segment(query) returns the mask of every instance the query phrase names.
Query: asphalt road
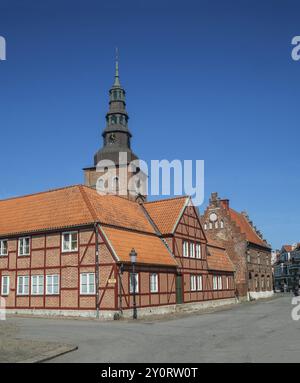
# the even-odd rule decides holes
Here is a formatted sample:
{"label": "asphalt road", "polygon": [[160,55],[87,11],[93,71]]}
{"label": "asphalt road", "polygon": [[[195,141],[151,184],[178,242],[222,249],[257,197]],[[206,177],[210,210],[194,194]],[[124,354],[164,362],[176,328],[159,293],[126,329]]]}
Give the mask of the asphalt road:
{"label": "asphalt road", "polygon": [[7,320],[19,327],[19,334],[21,338],[44,341],[60,342],[78,345],[78,350],[52,360],[51,362],[182,362],[300,362],[300,321],[293,321],[291,317],[291,311],[294,306],[291,303],[292,297],[288,295],[270,300],[251,303],[241,304],[228,309],[205,314],[194,314],[183,317],[159,321],[130,321],[100,322],[92,320],[20,318],[14,317]]}

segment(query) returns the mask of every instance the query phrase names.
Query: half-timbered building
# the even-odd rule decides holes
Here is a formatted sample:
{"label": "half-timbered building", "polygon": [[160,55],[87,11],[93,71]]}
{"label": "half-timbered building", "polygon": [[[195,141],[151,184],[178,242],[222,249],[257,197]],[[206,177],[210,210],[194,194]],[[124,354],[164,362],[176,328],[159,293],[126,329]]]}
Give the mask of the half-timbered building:
{"label": "half-timbered building", "polygon": [[[116,62],[115,82],[110,90],[109,110],[106,116],[106,126],[103,132],[103,147],[96,152],[93,165],[84,169],[85,184],[0,201],[0,294],[5,298],[8,311],[14,312],[61,315],[78,315],[110,317],[129,314],[133,304],[134,294],[138,309],[144,313],[162,313],[192,306],[207,306],[235,302],[234,287],[234,267],[221,244],[208,241],[201,225],[197,211],[188,196],[146,203],[142,185],[136,189],[136,196],[127,182],[122,182],[121,171],[125,168],[130,176],[141,172],[137,166],[133,171],[129,163],[138,158],[131,150],[131,133],[128,128],[128,116],[125,106],[125,91],[120,84],[118,66]],[[107,179],[112,182],[111,193],[99,193],[99,178],[104,173],[112,174]],[[134,274],[129,254],[133,248],[138,255]],[[98,163],[108,159],[115,167],[109,165],[99,172]],[[119,152],[126,153],[127,163],[119,163]]]}

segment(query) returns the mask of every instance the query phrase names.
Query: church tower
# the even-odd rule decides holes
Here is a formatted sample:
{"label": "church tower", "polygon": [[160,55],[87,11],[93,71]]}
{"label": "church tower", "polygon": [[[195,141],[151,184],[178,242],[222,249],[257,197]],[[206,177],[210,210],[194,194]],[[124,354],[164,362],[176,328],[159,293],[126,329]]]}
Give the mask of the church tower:
{"label": "church tower", "polygon": [[[94,166],[84,169],[85,185],[90,187],[99,189],[103,188],[107,192],[120,195],[133,200],[140,198],[145,199],[145,185],[147,181],[147,176],[140,171],[138,157],[131,151],[131,141],[132,135],[128,127],[129,116],[126,110],[126,93],[120,82],[119,71],[118,53],[116,50],[115,75],[114,82],[109,92],[109,109],[106,115],[106,126],[102,133],[103,141],[103,145],[94,156]],[[128,166],[133,161],[135,161],[135,166]],[[113,163],[115,167],[111,166]]]}

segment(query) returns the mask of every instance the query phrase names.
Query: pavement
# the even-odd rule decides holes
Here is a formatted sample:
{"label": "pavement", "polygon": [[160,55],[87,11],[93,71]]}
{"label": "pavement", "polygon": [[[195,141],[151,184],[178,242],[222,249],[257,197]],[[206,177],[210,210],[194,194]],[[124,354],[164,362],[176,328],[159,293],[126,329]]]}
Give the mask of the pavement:
{"label": "pavement", "polygon": [[18,327],[18,338],[25,341],[54,342],[78,346],[78,350],[58,357],[47,362],[68,362],[72,363],[85,362],[143,362],[147,363],[170,362],[265,362],[300,362],[300,321],[292,320],[291,312],[294,307],[292,303],[292,295],[287,294],[268,300],[264,300],[240,304],[232,307],[207,313],[195,313],[183,316],[157,320],[119,321],[105,321],[70,319],[26,318],[16,317],[7,318],[7,325]]}
{"label": "pavement", "polygon": [[29,339],[22,339],[19,335],[19,325],[9,320],[7,321],[0,321],[0,363],[34,363],[43,362],[58,356],[76,350],[78,346],[64,344],[56,342],[41,341]]}

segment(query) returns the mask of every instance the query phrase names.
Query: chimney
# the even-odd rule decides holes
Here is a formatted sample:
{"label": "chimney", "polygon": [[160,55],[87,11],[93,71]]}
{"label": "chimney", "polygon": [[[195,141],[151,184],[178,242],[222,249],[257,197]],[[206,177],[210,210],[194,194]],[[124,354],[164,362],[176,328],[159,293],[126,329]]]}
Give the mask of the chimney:
{"label": "chimney", "polygon": [[221,205],[224,209],[229,210],[229,199],[221,199],[220,201]]}

